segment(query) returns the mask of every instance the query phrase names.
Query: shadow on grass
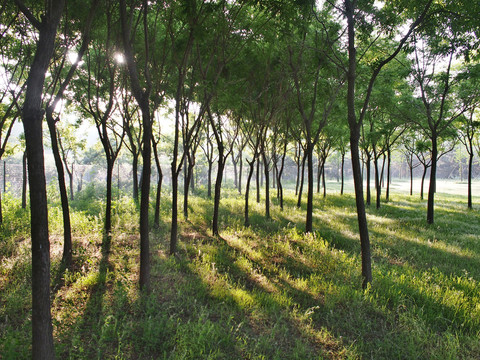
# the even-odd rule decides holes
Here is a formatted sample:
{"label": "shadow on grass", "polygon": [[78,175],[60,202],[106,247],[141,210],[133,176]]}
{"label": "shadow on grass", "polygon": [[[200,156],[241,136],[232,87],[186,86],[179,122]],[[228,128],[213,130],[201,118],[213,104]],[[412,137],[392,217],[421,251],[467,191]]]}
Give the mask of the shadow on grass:
{"label": "shadow on grass", "polygon": [[[104,296],[107,290],[108,275],[111,267],[109,260],[112,238],[110,234],[104,234],[101,246],[101,257],[97,274],[89,275],[95,277],[84,285],[83,296],[88,298],[82,314],[78,319],[76,323],[72,324],[73,329],[70,330],[64,340],[65,341],[60,358],[64,358],[75,357],[80,355],[84,358],[102,358],[102,349],[98,346],[101,335],[102,326],[101,321],[103,315]],[[91,346],[95,343],[97,346]]]}

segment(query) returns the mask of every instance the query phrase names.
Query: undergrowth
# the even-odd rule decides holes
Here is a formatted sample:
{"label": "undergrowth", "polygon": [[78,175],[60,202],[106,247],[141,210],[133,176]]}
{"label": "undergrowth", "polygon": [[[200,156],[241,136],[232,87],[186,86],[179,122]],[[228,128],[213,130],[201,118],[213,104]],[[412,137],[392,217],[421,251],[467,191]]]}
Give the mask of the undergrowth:
{"label": "undergrowth", "polygon": [[[285,211],[280,211],[277,199],[272,198],[271,219],[264,218],[264,203],[256,203],[252,194],[250,228],[243,227],[243,197],[230,190],[221,192],[221,237],[211,237],[210,225],[213,201],[205,196],[190,196],[189,219],[180,219],[179,251],[176,257],[169,256],[170,204],[166,195],[162,198],[161,225],[151,231],[151,293],[147,294],[138,291],[139,251],[138,218],[136,204],[126,196],[114,199],[114,227],[110,239],[103,236],[103,200],[94,187],[87,187],[72,204],[72,224],[74,244],[74,262],[71,269],[61,273],[62,225],[59,204],[53,201],[49,207],[52,263],[52,312],[56,353],[59,359],[441,359],[480,359],[480,254],[478,208],[468,212],[459,197],[437,195],[435,226],[425,224],[425,203],[414,197],[397,194],[379,209],[369,208],[368,215],[373,257],[373,283],[365,291],[361,287],[361,266],[354,198],[350,195],[315,196],[314,233],[304,235],[305,209],[296,209],[294,193],[287,190]],[[29,215],[13,197],[3,198],[4,221],[1,227],[0,310],[0,359],[25,359],[30,357],[31,265],[29,245]]]}

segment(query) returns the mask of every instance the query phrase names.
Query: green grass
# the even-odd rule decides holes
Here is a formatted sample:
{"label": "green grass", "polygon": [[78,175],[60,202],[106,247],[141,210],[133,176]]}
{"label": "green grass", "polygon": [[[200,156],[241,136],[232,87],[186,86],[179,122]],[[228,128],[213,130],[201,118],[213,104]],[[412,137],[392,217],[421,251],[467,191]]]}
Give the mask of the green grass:
{"label": "green grass", "polygon": [[[341,196],[336,192],[336,184],[329,184],[330,192],[325,199],[316,193],[314,208],[314,234],[304,235],[305,208],[296,209],[294,193],[287,190],[285,211],[280,211],[276,198],[272,199],[271,219],[264,219],[264,203],[257,204],[251,193],[251,228],[243,227],[243,197],[230,190],[223,191],[220,220],[221,237],[212,237],[210,229],[213,201],[204,197],[191,196],[189,220],[180,219],[179,254],[175,257],[168,256],[170,210],[167,193],[163,198],[160,228],[151,232],[152,292],[148,295],[138,292],[139,248],[136,207],[126,196],[115,202],[114,229],[110,243],[102,245],[102,201],[96,196],[89,206],[88,196],[95,196],[95,189],[90,188],[71,206],[74,234],[74,267],[59,278],[59,263],[61,256],[61,213],[53,202],[50,211],[52,254],[52,311],[56,352],[59,359],[439,359],[480,359],[480,227],[478,206],[468,212],[464,197],[438,192],[434,225],[425,224],[426,204],[415,195],[411,197],[397,191],[379,210],[367,208],[373,258],[373,284],[366,290],[361,289],[360,252],[354,198],[348,194]],[[25,359],[30,357],[30,257],[28,231],[28,212],[19,210],[18,201],[7,197],[3,205],[6,220],[1,228],[0,264],[0,359]]]}

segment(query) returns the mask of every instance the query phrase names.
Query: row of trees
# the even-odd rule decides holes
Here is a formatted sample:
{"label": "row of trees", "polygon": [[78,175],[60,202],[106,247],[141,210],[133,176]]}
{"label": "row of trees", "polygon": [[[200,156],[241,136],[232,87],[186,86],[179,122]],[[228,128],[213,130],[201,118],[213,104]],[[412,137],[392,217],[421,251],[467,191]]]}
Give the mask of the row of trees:
{"label": "row of trees", "polygon": [[[107,167],[105,234],[104,247],[110,242],[113,168],[123,145],[131,152],[133,160],[134,197],[139,200],[140,256],[140,289],[149,292],[149,213],[152,165],[157,169],[155,222],[159,221],[159,206],[163,171],[160,160],[162,143],[161,116],[172,116],[174,124],[171,155],[172,205],[170,253],[176,253],[178,232],[178,201],[180,172],[184,171],[184,215],[188,216],[188,192],[198,151],[204,151],[210,170],[217,161],[214,192],[213,235],[219,235],[219,209],[223,171],[228,157],[242,169],[243,159],[249,164],[245,188],[245,225],[249,224],[249,191],[254,169],[262,164],[265,178],[265,216],[270,217],[270,173],[282,197],[282,178],[287,147],[294,143],[298,168],[307,168],[306,232],[313,232],[314,154],[324,164],[332,148],[338,149],[344,158],[349,147],[352,164],[361,247],[364,287],[372,281],[370,246],[362,181],[361,153],[365,159],[368,180],[372,161],[375,171],[376,205],[380,207],[381,181],[380,159],[387,157],[387,180],[393,147],[403,139],[406,154],[429,154],[423,158],[431,169],[428,197],[427,223],[434,222],[434,201],[437,161],[455,138],[460,138],[473,158],[478,123],[475,115],[478,102],[478,66],[476,62],[478,38],[478,3],[397,0],[386,3],[352,0],[315,2],[307,0],[288,2],[265,0],[99,1],[81,1],[48,0],[43,2],[15,0],[2,2],[0,36],[3,78],[1,156],[16,118],[23,122],[29,178],[32,244],[33,356],[44,359],[54,357],[50,305],[50,260],[42,124],[46,119],[57,170],[64,220],[64,266],[72,265],[72,249],[68,195],[64,171],[72,178],[63,137],[58,125],[66,122],[64,108],[72,108],[95,126],[104,151]],[[142,164],[142,179],[137,183],[138,162]],[[367,180],[367,204],[370,200],[370,188]]]}

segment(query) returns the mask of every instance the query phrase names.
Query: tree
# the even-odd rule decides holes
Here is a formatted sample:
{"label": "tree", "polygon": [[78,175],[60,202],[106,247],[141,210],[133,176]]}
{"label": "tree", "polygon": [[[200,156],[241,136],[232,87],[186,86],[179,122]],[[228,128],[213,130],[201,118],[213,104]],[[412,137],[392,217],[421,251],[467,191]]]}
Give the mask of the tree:
{"label": "tree", "polygon": [[[297,106],[302,122],[302,131],[305,142],[304,149],[304,155],[307,161],[307,177],[308,181],[306,223],[305,232],[312,232],[313,220],[313,194],[314,190],[313,167],[313,153],[316,144],[331,112],[336,99],[344,83],[344,78],[320,49],[325,48],[325,43],[330,35],[320,31],[320,29],[304,29],[300,35],[301,40],[299,48],[293,49],[293,46],[289,46],[288,51],[289,56],[288,60],[297,98]],[[321,114],[316,113],[318,108],[324,109]],[[323,101],[320,105],[317,101]],[[309,48],[314,50],[309,52]]]}
{"label": "tree", "polygon": [[24,100],[22,116],[25,135],[29,177],[32,249],[32,359],[54,359],[54,352],[50,303],[50,246],[48,232],[48,217],[42,134],[42,121],[43,117],[42,104],[42,98],[45,76],[53,54],[58,25],[62,16],[65,3],[64,0],[46,0],[40,21],[25,4],[20,0],[14,2],[38,33],[35,55],[30,67],[27,82]]}
{"label": "tree", "polygon": [[93,118],[104,152],[107,167],[105,222],[104,229],[108,238],[112,225],[111,215],[112,203],[112,182],[114,165],[122,146],[125,135],[125,129],[115,113],[118,105],[116,101],[116,93],[119,85],[118,74],[118,65],[115,61],[111,45],[111,37],[113,18],[112,9],[107,7],[105,15],[108,30],[105,38],[97,37],[86,55],[86,76],[79,79],[76,91],[83,94],[78,97],[80,107],[84,114]]}
{"label": "tree", "polygon": [[[348,56],[348,65],[338,64],[346,72],[347,82],[347,95],[348,121],[350,132],[350,145],[359,231],[361,247],[363,286],[365,287],[372,281],[370,241],[364,203],[359,151],[360,130],[367,111],[374,83],[382,68],[396,57],[417,26],[425,19],[433,0],[427,0],[424,6],[419,7],[416,2],[414,7],[407,0],[406,4],[389,3],[380,10],[376,9],[372,2],[358,2],[354,0],[343,0],[339,6],[327,0],[327,5],[339,11],[347,21],[346,39]],[[356,90],[357,80],[357,66],[362,57],[357,55],[356,39],[358,34],[361,39],[368,40],[363,44],[367,50],[384,32],[392,37],[400,27],[397,19],[404,20],[400,13],[416,19],[412,22],[407,31],[401,38],[396,48],[382,59],[378,59],[374,62],[371,70],[367,87],[362,91],[360,111],[357,116],[356,103],[359,94]],[[408,14],[409,9],[419,9],[419,15]],[[378,30],[378,36],[375,40],[370,38],[374,29]]]}
{"label": "tree", "polygon": [[[428,39],[415,35],[414,40],[418,40],[414,52],[415,69],[412,76],[419,91],[424,110],[424,115],[413,120],[428,138],[431,145],[431,166],[427,208],[427,223],[434,224],[434,198],[436,190],[436,181],[437,165],[439,157],[439,142],[453,136],[452,123],[465,112],[466,108],[465,104],[455,104],[452,98],[452,88],[456,81],[452,73],[452,64],[456,47],[454,38],[456,34],[451,34],[448,28],[440,29],[440,34]],[[438,64],[444,60],[447,68],[438,70]],[[424,45],[418,47],[418,42]],[[453,40],[447,40],[452,36]]]}
{"label": "tree", "polygon": [[478,81],[480,66],[479,64],[475,64],[468,67],[461,73],[457,76],[463,80],[458,90],[457,88],[457,95],[468,108],[463,116],[459,117],[457,126],[459,139],[467,151],[468,155],[468,176],[467,205],[470,210],[473,207],[472,200],[472,183],[473,161],[475,149],[474,148],[474,141],[480,127],[480,123],[478,120],[477,110],[480,103],[480,89],[478,85]]}

